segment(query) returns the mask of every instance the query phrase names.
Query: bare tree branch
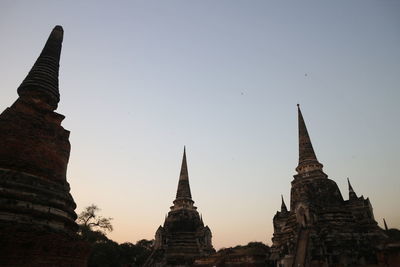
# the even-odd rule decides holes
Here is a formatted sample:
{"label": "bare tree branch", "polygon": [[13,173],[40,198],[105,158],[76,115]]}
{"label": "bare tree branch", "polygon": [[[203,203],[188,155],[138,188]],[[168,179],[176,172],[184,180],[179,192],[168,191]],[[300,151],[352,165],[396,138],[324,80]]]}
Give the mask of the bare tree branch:
{"label": "bare tree branch", "polygon": [[97,213],[101,210],[94,204],[92,204],[84,209],[79,215],[77,219],[77,223],[82,226],[89,228],[92,231],[99,231],[103,232],[108,231],[110,232],[113,231],[113,227],[110,221],[114,218],[98,216]]}

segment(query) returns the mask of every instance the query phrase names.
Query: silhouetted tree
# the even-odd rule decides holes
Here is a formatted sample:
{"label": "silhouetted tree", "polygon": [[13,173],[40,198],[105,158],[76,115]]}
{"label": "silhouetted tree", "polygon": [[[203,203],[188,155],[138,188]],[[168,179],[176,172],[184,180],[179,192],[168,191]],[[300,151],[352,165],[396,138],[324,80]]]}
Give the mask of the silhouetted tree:
{"label": "silhouetted tree", "polygon": [[111,223],[112,218],[108,218],[97,215],[100,210],[96,205],[92,204],[84,209],[78,216],[77,221],[79,228],[79,234],[87,241],[92,244],[98,242],[106,242],[109,240],[106,236],[106,231],[110,232],[114,229]]}
{"label": "silhouetted tree", "polygon": [[106,236],[107,232],[113,231],[113,227],[111,223],[112,218],[102,217],[97,213],[101,210],[95,205],[93,204],[85,208],[79,215],[77,220],[80,235],[91,244],[92,251],[88,261],[88,267],[131,267],[142,266],[152,251],[153,241],[144,239],[134,244],[128,242],[119,244],[110,239]]}
{"label": "silhouetted tree", "polygon": [[100,216],[97,214],[100,210],[96,205],[92,204],[84,209],[79,215],[77,219],[77,223],[88,228],[93,231],[103,231],[101,232],[109,231],[113,231],[113,227],[111,223],[112,218],[108,217],[108,218]]}

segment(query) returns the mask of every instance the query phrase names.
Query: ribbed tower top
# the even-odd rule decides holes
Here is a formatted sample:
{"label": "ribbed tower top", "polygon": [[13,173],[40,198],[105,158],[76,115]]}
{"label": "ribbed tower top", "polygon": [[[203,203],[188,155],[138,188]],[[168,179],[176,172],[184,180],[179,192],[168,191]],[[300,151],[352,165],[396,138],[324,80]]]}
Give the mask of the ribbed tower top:
{"label": "ribbed tower top", "polygon": [[50,97],[52,103],[48,103],[56,106],[60,99],[58,78],[59,72],[59,64],[62,45],[63,37],[63,28],[57,24],[52,31],[40,55],[24,80],[18,88],[17,91],[20,96],[27,92],[40,92]]}
{"label": "ribbed tower top", "polygon": [[299,104],[297,104],[298,112],[298,122],[299,144],[299,161],[298,166],[296,169],[299,174],[317,169],[322,170],[323,164],[319,163],[314,151],[307,129]]}
{"label": "ribbed tower top", "polygon": [[181,199],[190,199],[192,198],[191,193],[189,182],[188,170],[187,165],[186,154],[186,150],[184,146],[184,149],[183,156],[180,174],[177,191],[176,196],[176,200]]}

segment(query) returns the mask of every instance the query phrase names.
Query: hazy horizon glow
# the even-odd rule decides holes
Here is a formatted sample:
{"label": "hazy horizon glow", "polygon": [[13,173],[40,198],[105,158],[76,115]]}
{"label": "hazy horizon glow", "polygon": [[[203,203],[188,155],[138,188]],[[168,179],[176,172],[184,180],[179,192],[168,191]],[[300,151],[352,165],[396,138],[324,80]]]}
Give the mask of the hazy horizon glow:
{"label": "hazy horizon glow", "polygon": [[67,178],[78,207],[76,213],[94,202],[102,209],[101,214],[113,218],[114,231],[108,237],[119,242],[152,239],[174,199],[178,182],[183,146],[187,148],[189,176],[193,200],[213,234],[213,245],[218,248],[258,241],[271,244],[273,216],[280,207],[280,194],[290,206],[290,185],[298,159],[296,103],[300,103],[316,154],[325,171],[338,185],[344,198],[348,199],[346,178],[349,177],[357,194],[370,198],[377,222],[381,225],[384,217],[390,227],[400,228],[400,216],[398,209],[400,182],[398,174],[400,143],[399,105],[400,93],[400,1],[288,1],[120,1],[113,3],[106,1],[5,1],[0,2],[0,70],[1,74],[0,111],[10,106],[17,98],[16,90],[37,58],[52,28],[59,23],[64,29],[64,40],[60,66],[60,104],[57,112],[66,116],[62,126],[70,131],[71,152]]}

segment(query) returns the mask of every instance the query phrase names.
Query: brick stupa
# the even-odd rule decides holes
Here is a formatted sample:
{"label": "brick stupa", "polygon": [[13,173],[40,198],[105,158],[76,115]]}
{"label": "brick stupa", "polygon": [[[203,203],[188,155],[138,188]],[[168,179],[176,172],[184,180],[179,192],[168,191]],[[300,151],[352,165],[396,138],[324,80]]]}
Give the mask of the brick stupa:
{"label": "brick stupa", "polygon": [[144,266],[192,266],[196,258],[207,256],[215,252],[211,242],[212,235],[208,226],[204,226],[202,218],[198,212],[191,195],[185,149],[184,150],[176,197],[165,220],[164,225],[159,227],[155,235],[154,250]]}
{"label": "brick stupa", "polygon": [[387,236],[374,219],[373,210],[369,199],[362,196],[358,197],[349,183],[349,200],[344,200],[336,183],[324,173],[323,166],[318,160],[314,151],[300,108],[298,107],[299,141],[299,163],[296,169],[297,173],[292,181],[290,205],[290,210],[288,210],[282,198],[281,210],[277,212],[273,219],[274,230],[271,251],[271,260],[274,266],[300,267],[305,266],[377,266],[379,249],[380,245],[386,240]]}
{"label": "brick stupa", "polygon": [[0,253],[0,266],[86,266],[89,249],[87,244],[81,240],[77,234],[78,227],[75,221],[77,217],[75,211],[76,205],[70,193],[70,187],[66,179],[66,174],[70,151],[69,132],[60,125],[65,116],[54,112],[60,99],[58,84],[59,63],[63,36],[63,30],[61,26],[56,26],[51,33],[40,55],[31,70],[18,89],[19,97],[11,107],[5,109],[0,116]]}

